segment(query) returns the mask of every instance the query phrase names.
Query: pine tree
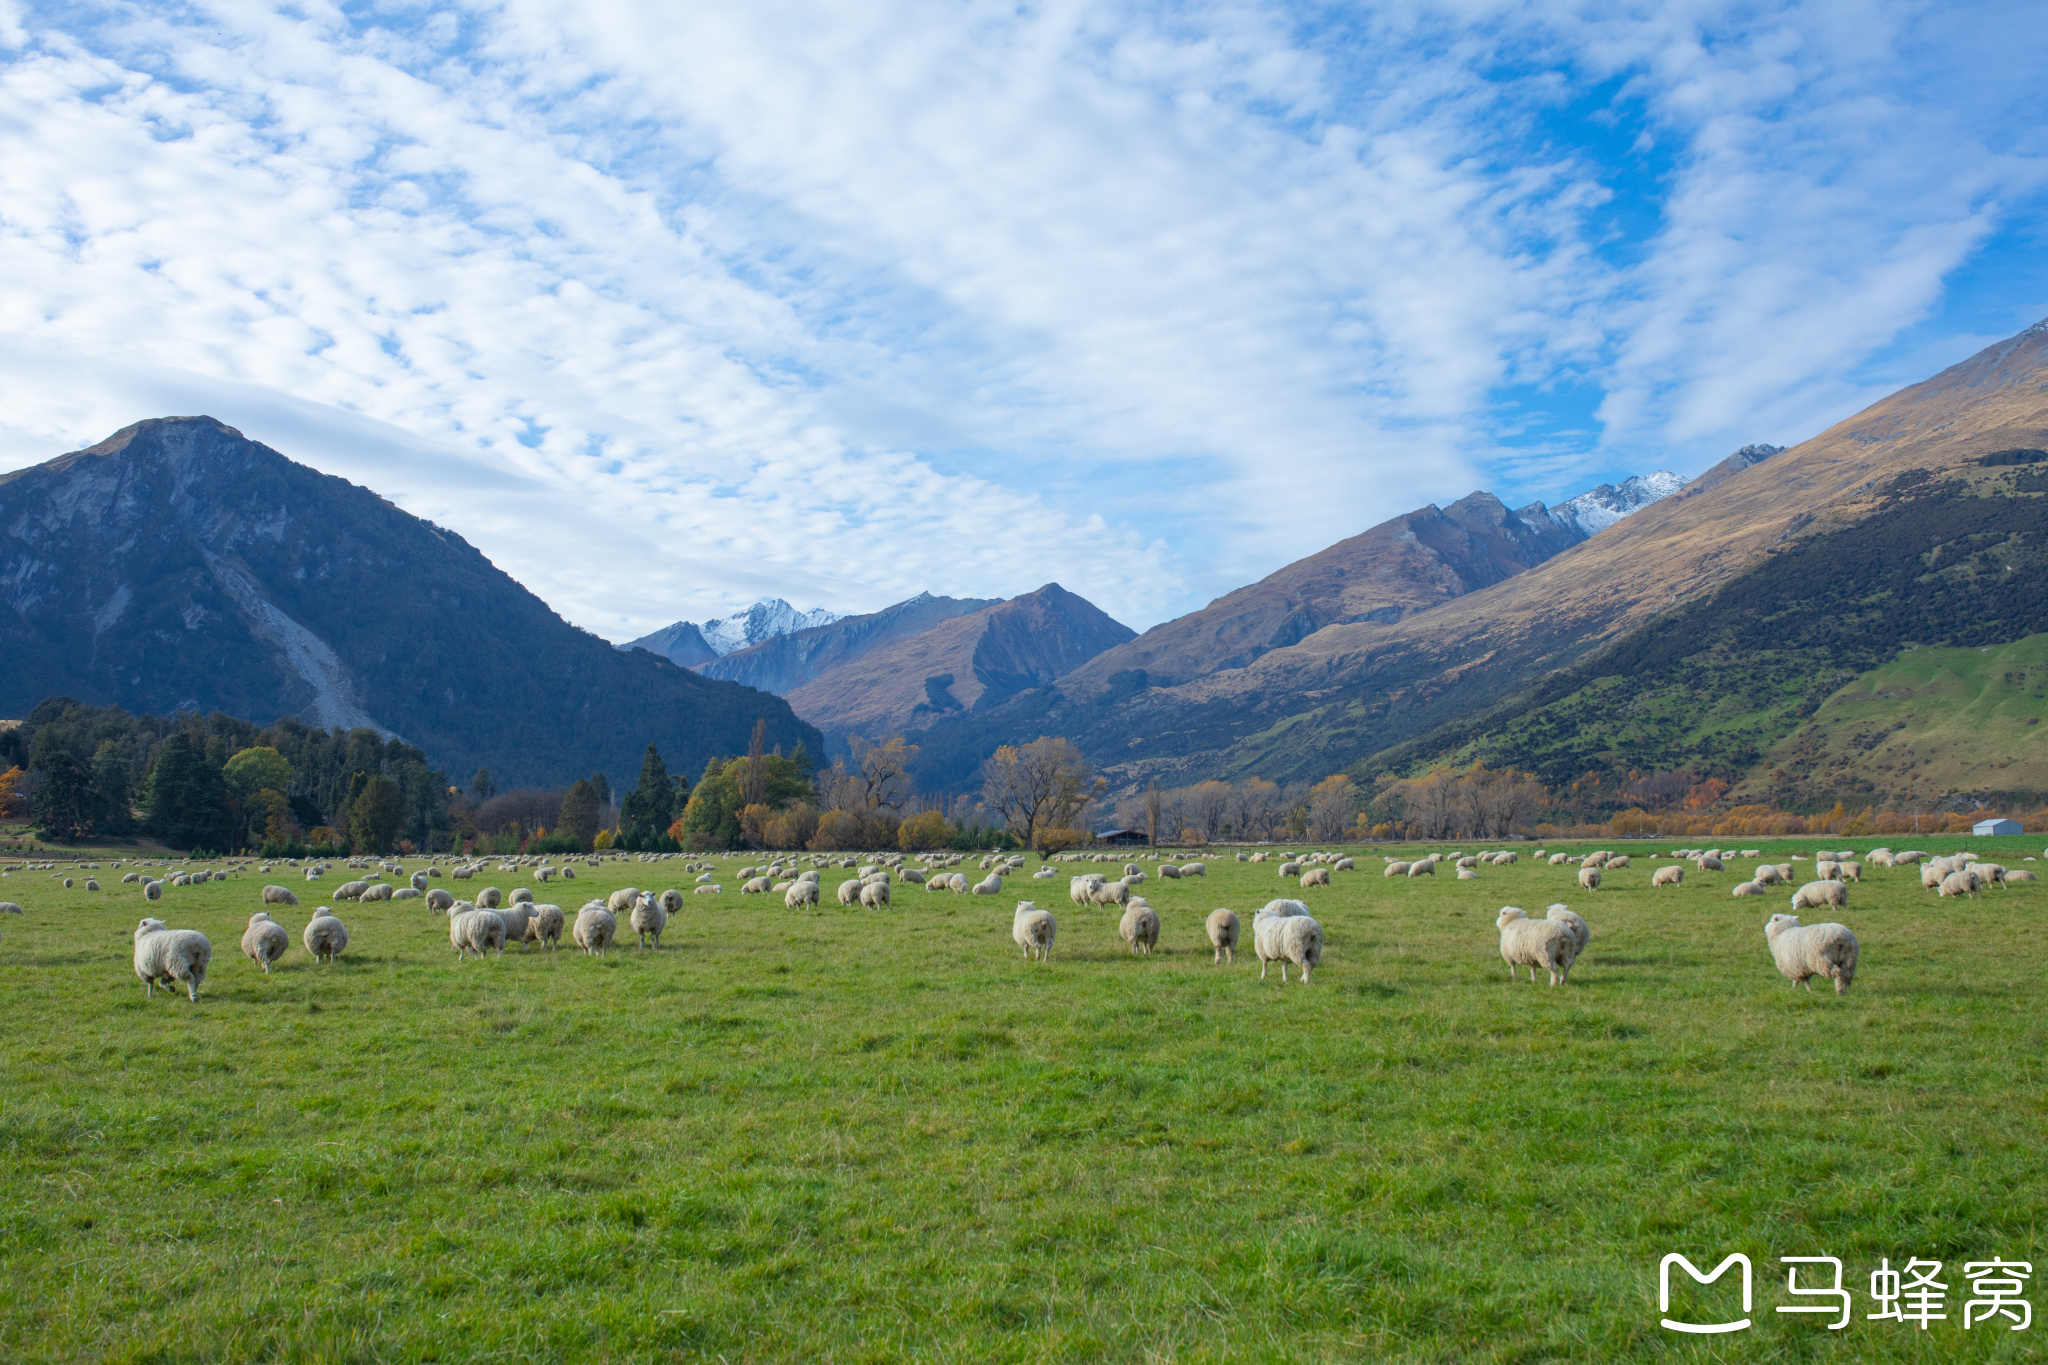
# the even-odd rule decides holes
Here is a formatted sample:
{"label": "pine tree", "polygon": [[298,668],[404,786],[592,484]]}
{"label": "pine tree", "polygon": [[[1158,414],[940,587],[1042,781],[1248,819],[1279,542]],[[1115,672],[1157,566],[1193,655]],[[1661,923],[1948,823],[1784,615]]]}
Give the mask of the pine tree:
{"label": "pine tree", "polygon": [[226,783],[220,771],[182,730],[164,741],[146,782],[147,830],[172,848],[225,850],[234,835],[235,819],[228,806]]}

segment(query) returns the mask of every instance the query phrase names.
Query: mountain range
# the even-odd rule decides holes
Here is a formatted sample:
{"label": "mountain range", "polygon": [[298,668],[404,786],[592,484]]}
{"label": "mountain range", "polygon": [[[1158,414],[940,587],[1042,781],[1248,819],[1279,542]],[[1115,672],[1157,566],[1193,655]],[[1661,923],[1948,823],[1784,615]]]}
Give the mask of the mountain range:
{"label": "mountain range", "polygon": [[762,642],[830,624],[841,618],[822,607],[803,613],[780,598],[766,598],[729,617],[714,619],[701,624],[681,620],[643,637],[619,646],[620,650],[645,649],[681,666],[695,668]]}
{"label": "mountain range", "polygon": [[294,462],[208,416],[140,421],[98,444],[0,478],[0,711],[19,716],[53,694],[155,714],[212,709],[261,723],[291,715],[321,726],[364,727],[408,740],[458,779],[487,766],[501,783],[563,784],[597,770],[630,782],[650,741],[674,768],[694,775],[710,756],[745,752],[755,720],[766,721],[769,744],[820,752],[823,737],[772,694],[702,676],[643,651],[624,652],[564,621],[457,535],[407,514],[373,492]]}

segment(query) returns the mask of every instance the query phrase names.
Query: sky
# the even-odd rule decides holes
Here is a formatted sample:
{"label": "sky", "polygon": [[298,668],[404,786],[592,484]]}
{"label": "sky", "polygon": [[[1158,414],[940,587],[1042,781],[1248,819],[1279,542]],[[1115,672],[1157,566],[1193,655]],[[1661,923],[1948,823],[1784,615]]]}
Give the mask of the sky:
{"label": "sky", "polygon": [[1086,4],[836,0],[183,3],[0,2],[0,470],[35,464],[146,417],[203,413],[458,532],[571,621],[617,641],[771,596],[851,614],[917,594],[1007,597],[1055,580],[1142,630],[1401,512],[1487,488],[1514,505],[1661,468],[1692,475],[1750,441],[1792,444],[2048,314],[2048,27],[2031,4],[1805,3]]}

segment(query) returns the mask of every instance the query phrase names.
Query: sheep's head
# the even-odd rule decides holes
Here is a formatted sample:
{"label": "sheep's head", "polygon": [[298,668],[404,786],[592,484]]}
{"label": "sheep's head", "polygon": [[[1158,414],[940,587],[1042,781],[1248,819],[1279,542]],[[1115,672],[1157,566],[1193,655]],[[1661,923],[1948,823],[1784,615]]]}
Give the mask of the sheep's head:
{"label": "sheep's head", "polygon": [[164,930],[168,927],[165,922],[157,919],[145,917],[139,921],[138,926],[134,933],[134,937],[138,940],[148,934]]}
{"label": "sheep's head", "polygon": [[1772,938],[1789,929],[1800,927],[1800,922],[1796,916],[1783,913],[1777,913],[1772,916],[1765,926],[1767,938]]}
{"label": "sheep's head", "polygon": [[271,918],[268,913],[259,911],[251,915],[249,922],[251,927],[260,922],[268,922]]}
{"label": "sheep's head", "polygon": [[1497,918],[1497,927],[1504,928],[1513,921],[1527,918],[1525,911],[1518,907],[1509,906],[1502,909]]}

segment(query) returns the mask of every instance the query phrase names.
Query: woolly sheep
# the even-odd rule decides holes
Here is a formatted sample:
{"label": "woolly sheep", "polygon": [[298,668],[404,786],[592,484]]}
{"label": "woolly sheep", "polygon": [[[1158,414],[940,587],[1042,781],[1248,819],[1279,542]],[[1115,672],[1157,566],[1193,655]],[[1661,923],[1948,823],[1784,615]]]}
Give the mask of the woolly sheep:
{"label": "woolly sheep", "polygon": [[458,955],[458,962],[465,960],[468,953],[473,952],[481,959],[493,948],[502,957],[506,934],[505,922],[496,911],[485,909],[471,909],[452,914],[450,920],[450,940]]}
{"label": "woolly sheep", "polygon": [[1383,870],[1383,877],[1390,878],[1398,876],[1405,876],[1409,873],[1410,864],[1404,861],[1389,861]]}
{"label": "woolly sheep", "polygon": [[924,884],[926,880],[926,872],[916,869],[906,869],[903,874],[905,881],[914,884]]}
{"label": "woolly sheep", "polygon": [[1206,877],[1206,867],[1204,862],[1192,862],[1179,865],[1178,871],[1181,878],[1192,877]]}
{"label": "woolly sheep", "polygon": [[1780,913],[1772,916],[1765,926],[1767,941],[1775,963],[1782,974],[1796,984],[1811,989],[1810,977],[1819,976],[1833,980],[1837,995],[1845,994],[1854,979],[1860,948],[1855,935],[1843,925],[1833,922],[1802,926],[1796,916]]}
{"label": "woolly sheep", "polygon": [[717,884],[707,884],[705,885],[699,885],[695,887],[695,894],[720,894],[723,888]]}
{"label": "woolly sheep", "polygon": [[858,899],[864,883],[858,880],[849,879],[840,883],[837,888],[836,894],[838,902],[841,906],[850,907],[858,903]]}
{"label": "woolly sheep", "polygon": [[1160,927],[1158,915],[1151,907],[1140,900],[1134,900],[1126,909],[1119,923],[1119,933],[1135,955],[1141,948],[1149,956],[1158,942]]}
{"label": "woolly sheep", "polygon": [[1086,905],[1091,903],[1091,894],[1094,887],[1102,884],[1107,880],[1100,874],[1091,873],[1080,876],[1070,877],[1069,900],[1078,905]]}
{"label": "woolly sheep", "polygon": [[1096,883],[1089,888],[1090,903],[1098,905],[1116,904],[1120,906],[1128,904],[1130,897],[1130,889],[1127,883],[1121,881]]}
{"label": "woolly sheep", "polygon": [[1280,864],[1277,875],[1283,878],[1298,877],[1301,872],[1301,866],[1298,862],[1287,861]]}
{"label": "woolly sheep", "polygon": [[1948,874],[1939,884],[1938,895],[1944,897],[1974,896],[1979,889],[1979,880],[1973,869],[1962,869]]}
{"label": "woolly sheep", "polygon": [[1994,863],[1976,862],[1971,864],[1968,870],[1977,876],[1980,887],[1995,885],[2003,886],[2007,873],[2004,867]]}
{"label": "woolly sheep", "polygon": [[[1532,984],[1539,965],[1548,972],[1552,988],[1566,981],[1576,955],[1576,937],[1571,927],[1557,920],[1531,921],[1519,907],[1509,906],[1502,909],[1497,919],[1500,936],[1500,955],[1509,968],[1512,981],[1518,966],[1528,966]],[[1582,868],[1581,872],[1598,870]]]}
{"label": "woolly sheep", "polygon": [[800,880],[789,885],[784,894],[785,907],[793,909],[803,905],[814,905],[818,903],[821,892],[819,882]]}
{"label": "woolly sheep", "polygon": [[2006,871],[2001,883],[2008,886],[2015,882],[2034,882],[2039,880],[2034,872],[2022,869],[2018,870]]}
{"label": "woolly sheep", "polygon": [[1817,859],[1814,868],[1816,878],[1824,880],[1840,880],[1841,864],[1837,861],[1830,859]]}
{"label": "woolly sheep", "polygon": [[1181,874],[1177,865],[1163,862],[1159,868],[1159,874],[1166,879],[1179,879]]}
{"label": "woolly sheep", "polygon": [[302,941],[307,951],[312,954],[317,962],[333,962],[348,943],[348,933],[341,921],[333,916],[330,910],[323,906],[314,911],[302,934]]}
{"label": "woolly sheep", "polygon": [[615,915],[604,905],[592,900],[580,910],[573,927],[573,939],[588,955],[602,955],[615,936],[617,925]]}
{"label": "woolly sheep", "polygon": [[1825,906],[1846,907],[1847,903],[1846,887],[1842,882],[1831,880],[1821,880],[1807,883],[1799,888],[1791,897],[1791,907],[1794,911]]}
{"label": "woolly sheep", "polygon": [[154,901],[160,899],[162,895],[162,882],[152,880],[142,883],[142,893],[146,900]]}
{"label": "woolly sheep", "polygon": [[162,920],[143,918],[135,931],[133,963],[135,974],[146,983],[146,998],[153,996],[155,986],[160,983],[174,989],[173,982],[182,981],[186,985],[189,999],[196,1004],[197,989],[203,984],[211,956],[211,945],[205,935],[195,930],[171,930]]}
{"label": "woolly sheep", "polygon": [[428,875],[424,870],[413,874],[410,879],[410,885],[414,890],[425,891],[428,887]]}
{"label": "woolly sheep", "polygon": [[1583,918],[1563,904],[1553,904],[1547,909],[1546,920],[1565,924],[1572,934],[1574,940],[1573,957],[1582,956],[1590,939],[1590,930]]}
{"label": "woolly sheep", "polygon": [[523,903],[532,903],[536,900],[534,894],[529,888],[521,887],[513,890],[508,897],[508,903],[514,904]]}
{"label": "woolly sheep", "polygon": [[279,959],[289,949],[290,935],[283,926],[273,921],[266,911],[252,914],[241,940],[241,950],[268,975],[271,963]]}
{"label": "woolly sheep", "polygon": [[356,880],[345,883],[333,892],[335,900],[353,900],[360,899],[370,888],[371,884],[367,881]]}
{"label": "woolly sheep", "polygon": [[1024,901],[1017,904],[1013,919],[1013,940],[1028,958],[1049,963],[1057,931],[1056,921],[1052,913],[1036,908],[1032,902]]}
{"label": "woolly sheep", "polygon": [[1560,852],[1550,855],[1547,861],[1549,865],[1562,865],[1567,863],[1571,859],[1568,853]]}
{"label": "woolly sheep", "polygon": [[1775,885],[1784,880],[1779,868],[1772,864],[1759,864],[1755,870],[1752,881],[1761,886]]}
{"label": "woolly sheep", "polygon": [[1724,865],[1721,859],[1715,856],[1703,855],[1696,860],[1697,867],[1703,871],[1724,871]]}
{"label": "woolly sheep", "polygon": [[1600,867],[1596,865],[1581,866],[1578,873],[1578,883],[1581,888],[1590,892],[1598,889],[1601,884],[1602,876]]}
{"label": "woolly sheep", "polygon": [[604,903],[604,908],[615,915],[629,913],[641,894],[639,889],[629,886],[613,891]]}
{"label": "woolly sheep", "polygon": [[868,882],[862,884],[859,896],[859,903],[863,906],[872,909],[890,905],[890,885],[886,882]]}
{"label": "woolly sheep", "polygon": [[552,904],[537,904],[532,907],[533,913],[526,919],[522,942],[543,946],[551,950],[558,949],[559,941],[565,927],[565,914],[560,906]]}
{"label": "woolly sheep", "polygon": [[1298,883],[1304,888],[1312,886],[1326,886],[1331,884],[1330,869],[1323,867],[1317,867],[1302,874]]}
{"label": "woolly sheep", "polygon": [[1607,859],[1604,865],[1608,870],[1625,869],[1630,866],[1630,858],[1626,855],[1615,855]]}
{"label": "woolly sheep", "polygon": [[1765,888],[1756,881],[1747,881],[1736,885],[1732,890],[1731,894],[1735,897],[1744,897],[1760,895],[1764,894]]}
{"label": "woolly sheep", "polygon": [[493,885],[478,889],[474,896],[473,903],[479,909],[495,910],[505,902],[501,890]]}
{"label": "woolly sheep", "polygon": [[1308,985],[1312,968],[1319,964],[1323,945],[1323,932],[1318,922],[1304,913],[1272,914],[1263,911],[1254,918],[1254,947],[1261,964],[1261,979],[1265,980],[1268,964],[1279,962],[1282,985],[1286,984],[1286,969],[1289,962],[1299,967],[1301,984]]}
{"label": "woolly sheep", "polygon": [[658,898],[658,903],[667,914],[672,915],[680,912],[684,903],[681,892],[673,888],[663,890]]}
{"label": "woolly sheep", "polygon": [[1683,873],[1683,866],[1673,865],[1655,869],[1650,883],[1652,887],[1669,886],[1682,887]]}
{"label": "woolly sheep", "polygon": [[1234,966],[1234,954],[1240,935],[1240,922],[1235,913],[1226,908],[1218,908],[1210,913],[1205,922],[1206,932],[1215,952],[1214,961],[1218,964],[1224,963],[1226,956]]}
{"label": "woolly sheep", "polygon": [[1433,876],[1436,868],[1436,862],[1433,858],[1420,860],[1410,864],[1406,872],[1406,876],[1412,879],[1424,875]]}
{"label": "woolly sheep", "polygon": [[630,916],[629,925],[639,938],[639,946],[646,949],[650,936],[653,941],[653,947],[658,951],[660,937],[667,925],[668,913],[663,903],[651,894],[643,892],[635,903]]}
{"label": "woolly sheep", "polygon": [[1479,880],[1479,874],[1474,870],[1469,868],[1459,868],[1456,873],[1456,880]]}
{"label": "woolly sheep", "polygon": [[366,890],[359,899],[365,902],[382,902],[392,900],[395,888],[386,883],[374,883]]}
{"label": "woolly sheep", "polygon": [[987,878],[972,887],[972,894],[979,895],[995,895],[1000,893],[1002,886],[1002,879],[999,873],[991,872]]}
{"label": "woolly sheep", "polygon": [[436,888],[427,893],[424,899],[429,909],[445,913],[454,905],[454,899],[451,893],[444,889]]}

